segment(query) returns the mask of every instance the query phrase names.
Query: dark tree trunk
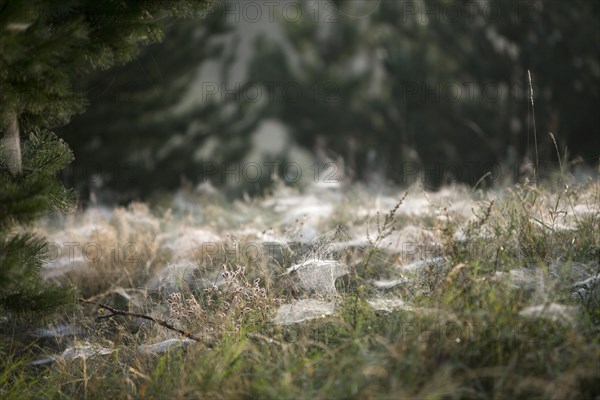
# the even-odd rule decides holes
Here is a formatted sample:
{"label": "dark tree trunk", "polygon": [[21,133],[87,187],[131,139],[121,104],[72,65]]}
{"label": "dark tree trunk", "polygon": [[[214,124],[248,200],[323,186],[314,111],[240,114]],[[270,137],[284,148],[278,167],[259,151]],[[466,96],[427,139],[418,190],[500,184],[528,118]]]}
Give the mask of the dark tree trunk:
{"label": "dark tree trunk", "polygon": [[7,120],[4,130],[4,134],[2,139],[4,150],[2,156],[6,161],[6,163],[10,171],[13,175],[17,175],[21,174],[22,170],[21,148],[19,127],[17,115],[16,113],[11,113]]}

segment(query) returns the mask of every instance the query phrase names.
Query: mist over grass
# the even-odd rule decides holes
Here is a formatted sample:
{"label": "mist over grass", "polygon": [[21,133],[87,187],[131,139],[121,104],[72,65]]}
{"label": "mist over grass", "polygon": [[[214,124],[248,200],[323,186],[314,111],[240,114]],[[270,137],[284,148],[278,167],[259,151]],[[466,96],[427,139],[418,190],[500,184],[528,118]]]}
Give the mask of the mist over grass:
{"label": "mist over grass", "polygon": [[38,342],[27,350],[27,362],[8,357],[0,383],[2,397],[227,398],[588,398],[599,393],[600,186],[597,180],[569,181],[550,182],[484,190],[452,185],[431,193],[418,186],[376,192],[364,186],[291,188],[280,184],[264,197],[229,202],[218,191],[185,189],[147,204],[133,203],[127,207],[109,208],[97,205],[67,216],[43,220],[35,228],[52,244],[53,256],[42,271],[46,279],[76,286],[82,298],[158,318],[201,339],[196,342],[144,319],[109,315],[109,311],[83,303],[53,325],[31,332]]}

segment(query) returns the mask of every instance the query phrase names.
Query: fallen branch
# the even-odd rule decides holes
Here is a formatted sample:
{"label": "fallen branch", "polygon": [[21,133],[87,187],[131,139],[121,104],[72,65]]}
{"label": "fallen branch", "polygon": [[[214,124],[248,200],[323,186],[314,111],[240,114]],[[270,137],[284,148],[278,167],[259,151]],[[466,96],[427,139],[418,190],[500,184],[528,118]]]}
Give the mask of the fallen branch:
{"label": "fallen branch", "polygon": [[201,339],[191,333],[175,327],[163,320],[157,319],[148,315],[143,314],[135,313],[119,310],[104,304],[80,298],[79,301],[85,303],[95,305],[99,307],[98,312],[103,314],[105,309],[111,313],[111,314],[99,316],[98,319],[106,318],[110,318],[119,315],[131,318],[140,318],[148,320],[153,322],[170,330],[180,333],[184,337],[186,337],[200,343]]}

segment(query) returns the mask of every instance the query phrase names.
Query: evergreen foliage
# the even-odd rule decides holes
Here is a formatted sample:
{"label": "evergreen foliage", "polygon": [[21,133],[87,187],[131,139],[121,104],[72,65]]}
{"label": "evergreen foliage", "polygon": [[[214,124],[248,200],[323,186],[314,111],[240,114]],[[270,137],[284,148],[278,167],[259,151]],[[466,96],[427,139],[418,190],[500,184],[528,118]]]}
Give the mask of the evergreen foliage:
{"label": "evergreen foliage", "polygon": [[18,313],[26,311],[47,312],[56,310],[59,305],[72,301],[74,292],[43,282],[39,273],[41,266],[48,255],[48,246],[45,240],[23,231],[17,226],[29,223],[49,211],[67,212],[74,206],[74,192],[65,189],[57,177],[57,173],[74,158],[66,143],[47,130],[35,130],[24,143],[23,174],[16,176],[10,173],[4,159],[0,161],[0,245],[0,310]]}
{"label": "evergreen foliage", "polygon": [[[204,104],[184,105],[185,97],[190,93],[200,65],[209,62],[217,62],[219,72],[225,75],[229,68],[224,60],[225,39],[230,31],[224,15],[214,12],[205,18],[186,21],[166,28],[166,41],[146,47],[135,62],[90,75],[85,81],[91,104],[85,114],[74,118],[71,123],[56,132],[69,142],[79,158],[64,174],[65,181],[82,191],[95,189],[96,179],[89,179],[92,174],[104,185],[119,193],[119,200],[125,200],[151,193],[157,186],[164,190],[177,189],[181,184],[180,178],[199,179],[200,163],[206,160],[195,153],[210,137],[217,138],[222,144],[210,155],[214,158],[219,151],[233,148],[224,144],[242,140],[242,127],[230,123],[232,118],[241,119],[244,114],[239,104],[233,99],[227,103],[235,107],[234,115],[226,114],[218,95],[206,96]],[[204,87],[198,87],[195,94],[207,91]],[[231,159],[231,152],[221,157]],[[217,82],[206,82],[212,88]]]}
{"label": "evergreen foliage", "polygon": [[[503,178],[511,179],[522,161],[534,158],[527,71],[531,70],[534,83],[536,114],[539,135],[540,169],[549,170],[556,166],[556,152],[547,132],[554,132],[562,153],[567,146],[571,157],[581,156],[589,164],[597,163],[600,125],[595,111],[600,105],[600,92],[596,83],[600,77],[598,23],[600,9],[597,2],[526,1],[522,2],[500,1],[477,3],[459,0],[383,1],[372,7],[360,2],[337,0],[335,10],[322,6],[316,14],[317,7],[309,2],[299,2],[301,17],[284,20],[282,25],[295,60],[284,56],[284,48],[267,36],[256,43],[255,59],[248,79],[257,83],[273,81],[298,83],[304,93],[321,93],[319,100],[304,95],[298,102],[281,100],[269,103],[265,114],[282,120],[292,131],[293,136],[306,148],[326,147],[343,157],[356,177],[369,180],[372,169],[402,184],[410,183],[421,172],[426,183],[434,187],[453,180],[475,184],[491,167],[502,166]],[[358,18],[345,11],[361,7],[369,10]]]}
{"label": "evergreen foliage", "polygon": [[[84,110],[87,104],[84,93],[77,80],[93,71],[130,61],[136,56],[140,46],[162,40],[165,23],[173,17],[189,17],[205,11],[210,2],[203,0],[194,0],[173,2],[155,1],[109,1],[77,0],[65,1],[39,0],[35,1],[3,0],[0,5],[0,127],[3,131],[0,156],[0,310],[20,314],[27,311],[47,313],[73,300],[73,290],[60,288],[43,282],[39,271],[48,254],[48,245],[44,240],[26,232],[26,225],[50,211],[68,211],[75,204],[73,192],[64,188],[57,175],[73,159],[73,155],[67,144],[49,130],[67,123],[73,115]],[[29,138],[21,144],[21,132]]]}
{"label": "evergreen foliage", "polygon": [[[202,163],[224,164],[252,159],[251,136],[266,119],[281,121],[289,130],[293,145],[335,161],[347,176],[369,182],[376,173],[406,185],[421,177],[430,188],[456,181],[473,185],[488,172],[492,172],[481,184],[491,184],[494,178],[518,179],[522,163],[535,159],[527,71],[531,69],[534,84],[540,170],[557,168],[555,149],[547,132],[554,132],[560,152],[573,160],[580,156],[590,164],[597,162],[600,126],[594,110],[600,106],[598,50],[598,3],[585,0],[572,2],[527,0],[522,2],[446,0],[360,2],[341,0],[332,2],[298,1],[298,17],[277,14],[283,7],[273,7],[279,22],[270,21],[267,7],[263,8],[263,19],[253,22],[265,30],[249,28],[248,16],[240,14],[244,2],[222,2],[221,11],[231,7],[225,15],[212,13],[199,30],[194,21],[171,30],[169,43],[146,47],[138,62],[103,72],[86,82],[95,106],[59,132],[85,160],[67,179],[86,187],[94,176],[100,176],[103,186],[125,195],[117,202],[146,195],[157,189],[169,190],[181,187],[181,176],[198,183],[205,179]],[[250,36],[258,32],[273,32],[257,39],[245,77],[232,77],[233,51],[245,29]],[[247,23],[229,36],[225,19],[233,14]],[[191,92],[202,100],[185,111],[177,105]],[[275,156],[281,166],[293,160],[290,152]],[[105,169],[113,156],[120,161],[119,172]],[[199,75],[206,80],[200,83],[195,74],[199,69],[220,71]],[[212,89],[201,84],[219,86],[216,96],[206,95]],[[259,101],[246,101],[256,96],[257,88],[263,92]],[[82,140],[81,131],[86,131],[93,140]],[[226,180],[219,176],[214,181],[222,184]]]}
{"label": "evergreen foliage", "polygon": [[96,69],[103,69],[130,61],[137,55],[139,46],[162,40],[164,23],[171,17],[188,17],[203,10],[207,2],[198,0],[172,2],[156,1],[106,1],[78,0],[59,2],[49,0],[27,1],[7,1],[0,5],[0,29],[2,33],[0,48],[1,88],[4,119],[9,111],[16,112],[24,131],[34,127],[52,128],[68,121],[72,115],[83,110],[86,105],[84,93],[79,90],[76,79]]}

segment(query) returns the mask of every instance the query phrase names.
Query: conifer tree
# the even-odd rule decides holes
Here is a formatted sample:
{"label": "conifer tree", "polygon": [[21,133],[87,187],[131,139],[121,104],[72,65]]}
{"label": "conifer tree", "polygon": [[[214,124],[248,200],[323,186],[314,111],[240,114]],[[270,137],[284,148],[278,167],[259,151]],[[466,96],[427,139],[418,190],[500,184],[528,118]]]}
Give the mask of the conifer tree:
{"label": "conifer tree", "polygon": [[83,111],[86,105],[85,94],[78,88],[77,80],[95,70],[130,61],[135,57],[140,46],[162,39],[165,22],[174,17],[189,17],[206,11],[210,3],[206,0],[186,0],[177,2],[116,0],[112,1],[78,0],[63,1],[41,0],[0,0],[0,127],[2,134],[0,149],[0,310],[17,312],[28,311],[51,311],[71,298],[70,292],[46,284],[40,279],[39,270],[47,253],[47,242],[25,231],[24,226],[43,214],[53,210],[66,211],[74,204],[72,193],[64,188],[57,178],[57,174],[74,157],[67,145],[49,130],[68,122],[73,115]]}
{"label": "conifer tree", "polygon": [[[63,179],[82,194],[82,202],[87,199],[87,190],[93,191],[101,183],[102,189],[100,200],[122,202],[152,194],[157,189],[174,190],[181,186],[181,177],[191,181],[201,181],[202,162],[214,162],[218,154],[240,139],[248,124],[235,123],[244,118],[248,119],[249,114],[233,96],[226,99],[217,94],[206,94],[218,86],[217,80],[197,82],[198,73],[202,66],[209,64],[223,77],[227,75],[233,55],[230,44],[234,39],[222,5],[201,19],[191,19],[168,27],[165,32],[165,41],[145,47],[134,62],[92,74],[83,81],[89,96],[90,106],[84,114],[77,116],[68,124],[55,132],[69,143],[79,160],[65,170]],[[221,143],[210,152],[211,159],[198,157],[199,150],[208,142],[216,140]],[[226,159],[233,158],[230,151]]]}
{"label": "conifer tree", "polygon": [[[533,150],[533,138],[528,138],[528,93],[527,70],[532,70],[535,88],[537,132],[558,132],[559,140],[575,156],[579,155],[591,163],[597,163],[600,135],[590,133],[600,130],[600,122],[595,113],[600,103],[598,50],[600,46],[599,25],[600,3],[585,0],[561,1],[503,1],[475,2],[467,0],[420,0],[365,2],[334,0],[335,9],[328,3],[297,1],[301,11],[296,18],[281,18],[286,45],[267,36],[257,43],[249,80],[259,83],[293,82],[301,87],[302,96],[296,101],[286,101],[285,96],[269,103],[265,114],[289,126],[293,136],[303,146],[309,148],[324,146],[343,157],[358,178],[369,180],[371,167],[400,183],[409,183],[419,176],[430,187],[456,180],[474,185],[487,171],[499,178],[500,166],[510,165],[512,170],[504,169],[502,178],[511,178],[519,160]],[[556,153],[548,133],[539,142],[540,159],[555,165]]]}
{"label": "conifer tree", "polygon": [[72,297],[73,291],[46,284],[42,281],[39,272],[44,260],[48,255],[48,247],[45,240],[18,229],[18,225],[25,225],[48,210],[69,211],[74,203],[72,192],[65,189],[57,178],[57,173],[72,160],[72,153],[66,144],[49,131],[36,128],[30,135],[23,148],[23,173],[13,177],[5,160],[1,160],[0,203],[0,310],[16,312],[28,311],[47,312],[55,310],[58,305],[68,302]]}

